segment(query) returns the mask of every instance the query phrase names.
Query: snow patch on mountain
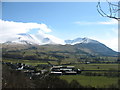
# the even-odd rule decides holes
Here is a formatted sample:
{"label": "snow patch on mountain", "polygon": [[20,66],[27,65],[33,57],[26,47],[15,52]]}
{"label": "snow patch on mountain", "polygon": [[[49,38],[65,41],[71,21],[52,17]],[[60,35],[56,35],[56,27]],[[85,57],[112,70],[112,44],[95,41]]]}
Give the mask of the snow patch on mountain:
{"label": "snow patch on mountain", "polygon": [[76,45],[74,44],[85,43],[100,43],[98,41],[90,39],[85,37],[86,38],[78,38],[71,40],[65,40],[65,43],[67,44]]}
{"label": "snow patch on mountain", "polygon": [[34,35],[25,33],[22,33],[15,35],[14,38],[12,38],[6,41],[5,43],[9,43],[8,44],[12,43],[25,44],[36,44],[40,45],[51,44],[65,44],[64,41],[58,38],[48,34],[44,34],[44,36],[42,32],[42,34],[39,33]]}
{"label": "snow patch on mountain", "polygon": [[11,38],[4,43],[6,43],[10,44],[11,43],[26,44],[35,44],[39,45],[52,44],[59,44],[63,45],[68,44],[73,45],[81,43],[100,43],[98,41],[90,39],[85,37],[86,38],[78,38],[71,40],[65,40],[65,41],[51,35],[40,32],[39,33],[32,35],[34,34],[20,33],[18,34],[13,36],[13,38]]}

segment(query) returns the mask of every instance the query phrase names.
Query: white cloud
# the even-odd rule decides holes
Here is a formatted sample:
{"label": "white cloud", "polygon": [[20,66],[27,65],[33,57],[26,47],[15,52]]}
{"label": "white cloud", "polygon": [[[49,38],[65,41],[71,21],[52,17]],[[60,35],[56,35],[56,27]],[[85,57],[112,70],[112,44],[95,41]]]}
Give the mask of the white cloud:
{"label": "white cloud", "polygon": [[40,30],[41,30],[48,33],[49,32],[53,31],[46,26],[48,25],[42,24],[40,26]]}
{"label": "white cloud", "polygon": [[31,30],[31,29],[35,29],[36,28],[44,32],[51,32],[52,30],[47,27],[48,26],[44,24],[32,23],[26,23],[20,22],[6,21],[0,20],[1,32],[0,33],[3,34],[10,34],[11,33],[12,34],[25,33]]}
{"label": "white cloud", "polygon": [[100,22],[102,21],[98,22],[94,22],[82,21],[78,21],[74,22],[74,24],[83,25],[113,25],[118,24],[118,21],[114,19],[111,19],[107,21],[104,21]]}
{"label": "white cloud", "polygon": [[38,33],[36,37],[39,38],[43,39],[44,38],[50,38],[52,42],[55,42],[57,44],[65,44],[64,40],[58,38],[52,35],[45,33],[41,31],[38,31]]}
{"label": "white cloud", "polygon": [[47,27],[48,26],[44,24],[32,23],[28,23],[18,22],[8,21],[0,20],[0,42],[5,42],[6,40],[10,40],[14,39],[16,34],[22,33],[26,33],[33,29],[36,29],[37,27],[37,29],[42,31],[46,33],[53,31]]}
{"label": "white cloud", "polygon": [[[42,38],[47,38],[47,37],[51,39],[51,41],[52,39],[54,43],[55,42],[59,44],[59,43],[62,44],[64,43],[64,41],[54,36],[49,34],[49,32],[51,32],[53,31],[49,28],[48,27],[46,24],[30,23],[17,22],[9,21],[0,20],[0,41],[1,43],[11,40],[15,40],[17,36],[17,34],[22,33],[26,33],[31,31],[29,30],[36,29],[39,31],[37,33],[33,34],[30,35],[33,37],[34,37],[34,39],[40,43],[41,43]],[[37,37],[35,37],[36,35],[34,34],[37,34]],[[38,37],[40,38],[37,38]]]}
{"label": "white cloud", "polygon": [[[90,38],[94,39],[104,44],[110,48],[116,51],[118,51],[118,37],[119,37],[118,33],[120,33],[117,28],[113,27],[115,28],[112,28],[105,31],[109,31],[106,33],[104,33],[104,36],[106,37],[102,38],[103,37],[99,38],[98,36],[94,37],[92,36],[88,38]],[[109,19],[111,20],[100,22],[78,22],[80,21],[76,22],[75,23],[75,24],[82,25],[117,25],[118,23],[118,21],[114,19]]]}
{"label": "white cloud", "polygon": [[103,24],[107,25],[118,24],[118,21],[114,19],[110,19],[109,21],[99,22],[97,23],[99,24]]}
{"label": "white cloud", "polygon": [[[64,44],[64,41],[54,36],[49,34],[49,32],[53,31],[45,24],[31,23],[16,22],[10,21],[6,21],[0,20],[0,42],[4,42],[9,40],[13,40],[17,37],[16,34],[22,33],[26,33],[33,29],[37,29],[36,28],[38,29],[38,33],[33,35],[32,33],[32,35],[36,40],[37,41],[40,43],[43,41],[40,41],[40,39],[45,38],[50,38],[52,41],[57,43],[58,44]],[[118,51],[118,37],[116,36],[117,37],[113,37],[104,39],[93,37],[89,37],[96,40],[97,40],[106,45],[114,50]],[[113,32],[117,34],[117,32],[118,34],[117,29],[112,29]],[[114,24],[116,23],[114,20]],[[101,24],[105,24],[107,23],[103,23]],[[88,24],[90,24],[89,22]],[[111,24],[113,24],[112,22]]]}

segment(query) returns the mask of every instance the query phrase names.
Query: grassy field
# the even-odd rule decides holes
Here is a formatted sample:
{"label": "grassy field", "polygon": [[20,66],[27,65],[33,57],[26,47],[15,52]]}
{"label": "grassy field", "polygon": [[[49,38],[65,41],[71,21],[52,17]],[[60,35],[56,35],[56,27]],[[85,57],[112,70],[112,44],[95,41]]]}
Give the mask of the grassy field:
{"label": "grassy field", "polygon": [[118,70],[118,64],[77,64],[72,66],[76,66],[74,67],[79,68],[83,70]]}
{"label": "grassy field", "polygon": [[[106,88],[110,86],[111,85],[115,85],[117,88],[118,84],[118,77],[113,77],[97,76],[84,76],[82,73],[86,71],[83,71],[81,74],[82,75],[66,75],[60,76],[60,78],[66,80],[70,83],[72,80],[77,80],[81,85],[86,86],[90,86],[98,88]],[[69,66],[76,66],[74,67],[79,68],[85,70],[118,70],[118,64],[72,64]],[[20,63],[23,63],[29,65],[35,66],[39,64],[48,64],[48,63],[44,61],[34,60],[29,60],[13,59],[3,59],[4,62]],[[54,62],[54,61],[52,62],[56,64],[58,64]],[[101,73],[103,72],[98,72]]]}
{"label": "grassy field", "polygon": [[69,83],[73,80],[77,80],[81,85],[86,86],[90,86],[98,88],[108,88],[110,84],[111,85],[116,85],[114,86],[118,87],[118,78],[117,77],[111,78],[106,77],[102,76],[90,76],[76,75],[62,75],[64,76],[60,76],[60,78],[68,81]]}
{"label": "grassy field", "polygon": [[30,65],[35,66],[39,64],[49,64],[47,62],[35,60],[27,60],[15,59],[3,59],[4,62],[8,62],[17,63],[23,63],[27,65]]}
{"label": "grassy field", "polygon": [[[79,64],[72,64],[69,66],[75,66],[75,67],[80,69],[83,70],[118,70],[118,64],[99,64],[101,63],[97,64],[99,63],[95,64],[83,64],[77,63]],[[30,65],[35,66],[39,64],[49,64],[45,61],[35,60],[29,60],[15,59],[3,59],[4,62],[8,62],[17,63],[24,63]],[[54,61],[49,61],[50,63],[54,65],[58,65],[58,62]]]}

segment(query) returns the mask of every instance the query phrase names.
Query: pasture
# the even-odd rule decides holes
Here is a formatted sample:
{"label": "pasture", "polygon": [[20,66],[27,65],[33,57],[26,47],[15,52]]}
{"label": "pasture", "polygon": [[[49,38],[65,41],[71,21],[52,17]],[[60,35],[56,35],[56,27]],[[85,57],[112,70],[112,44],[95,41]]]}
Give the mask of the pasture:
{"label": "pasture", "polygon": [[72,80],[74,80],[78,81],[81,85],[89,87],[87,86],[91,86],[97,88],[107,88],[111,86],[111,85],[117,87],[118,87],[118,77],[113,77],[115,78],[111,77],[112,78],[101,76],[91,76],[77,75],[62,75],[64,76],[60,76],[60,78],[68,81],[69,84]]}
{"label": "pasture", "polygon": [[[119,64],[114,64],[110,63],[112,64],[100,63],[93,63],[87,64],[75,63],[77,64],[63,65],[64,66],[75,66],[75,67],[80,69],[83,70],[118,70],[118,68]],[[3,57],[3,61],[6,62],[19,63],[23,63],[28,65],[37,66],[39,64],[49,64],[45,61],[37,60],[30,60],[16,59],[4,59]],[[58,65],[57,62],[53,61],[50,61],[48,62],[54,65]]]}
{"label": "pasture", "polygon": [[15,59],[3,59],[4,62],[8,62],[17,63],[23,63],[27,65],[38,66],[36,65],[43,64],[48,64],[48,63],[44,61],[34,60],[27,60]]}
{"label": "pasture", "polygon": [[[82,85],[86,87],[93,86],[91,87],[100,88],[107,88],[111,86],[114,87],[118,87],[118,77],[116,76],[112,77],[102,76],[103,72],[102,71],[96,72],[94,72],[90,71],[90,73],[101,73],[101,76],[99,76],[96,74],[96,76],[88,75],[87,77],[86,72],[88,71],[81,71],[83,72],[79,75],[63,75],[59,76],[61,79],[66,80],[69,84],[72,80],[76,80],[77,81]],[[79,63],[77,64],[70,64],[70,66],[75,66],[75,67],[80,69],[83,70],[118,70],[118,64],[109,64],[97,63],[91,64],[93,63],[87,64],[83,64]],[[20,63],[23,63],[29,65],[36,66],[42,64],[49,64],[45,61],[35,60],[30,60],[14,59],[3,59],[4,62]]]}
{"label": "pasture", "polygon": [[106,64],[100,63],[96,63],[94,64],[73,64],[74,67],[75,65],[75,67],[80,69],[83,70],[118,70],[118,64]]}

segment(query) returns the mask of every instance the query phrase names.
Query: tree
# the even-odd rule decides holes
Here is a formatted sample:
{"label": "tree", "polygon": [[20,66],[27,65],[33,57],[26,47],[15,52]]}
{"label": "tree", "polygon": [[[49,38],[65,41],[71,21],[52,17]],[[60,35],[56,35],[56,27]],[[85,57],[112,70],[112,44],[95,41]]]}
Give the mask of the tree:
{"label": "tree", "polygon": [[80,85],[79,82],[75,81],[77,80],[72,80],[69,85],[70,88],[82,88],[84,87]]}
{"label": "tree", "polygon": [[115,19],[119,21],[120,19],[119,15],[120,11],[120,1],[115,3],[112,3],[107,0],[106,1],[108,6],[109,12],[105,12],[107,11],[105,10],[106,8],[104,10],[100,1],[100,0],[99,1],[97,5],[97,10],[101,16]]}
{"label": "tree", "polygon": [[62,79],[61,79],[57,76],[49,76],[49,75],[41,79],[38,78],[34,80],[35,86],[35,88],[69,88],[69,86],[68,82]]}
{"label": "tree", "polygon": [[65,56],[55,54],[55,55],[52,56],[58,59],[57,61],[58,65],[61,65],[62,61],[65,57]]}
{"label": "tree", "polygon": [[34,88],[34,86],[32,82],[23,72],[17,71],[12,69],[6,65],[2,65],[2,88],[3,90],[7,88],[12,88],[10,89],[17,88]]}

